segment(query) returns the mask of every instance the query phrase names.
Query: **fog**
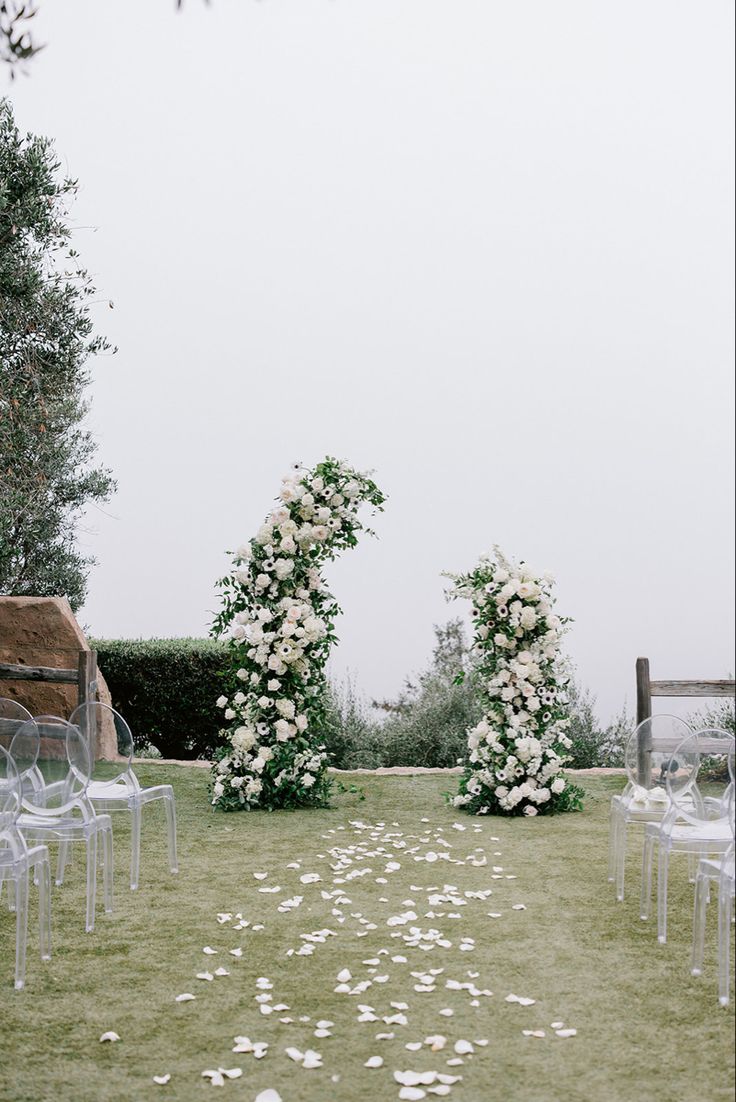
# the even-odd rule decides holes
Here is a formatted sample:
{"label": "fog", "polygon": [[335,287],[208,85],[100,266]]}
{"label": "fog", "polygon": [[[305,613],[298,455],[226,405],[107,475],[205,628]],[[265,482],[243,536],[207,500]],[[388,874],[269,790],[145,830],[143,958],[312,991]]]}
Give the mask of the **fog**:
{"label": "fog", "polygon": [[493,543],[557,577],[558,610],[576,620],[567,642],[581,681],[596,693],[603,718],[634,702],[634,658],[649,655],[653,678],[723,677],[733,670],[733,5],[727,2],[523,0],[236,0],[186,3],[42,1],[36,34],[49,45],[6,90],[22,127],[53,138],[66,169],[80,180],[75,241],[100,290],[94,316],[119,351],[92,364],[90,423],[120,488],[108,508],[88,515],[81,541],[97,559],[80,619],[98,636],[203,635],[217,603],[213,584],[226,565],[225,553],[254,534],[292,460],[314,463],[329,453],[371,470],[389,498],[376,533],[329,570],[343,612],[334,675],[350,670],[367,697],[391,695],[430,656],[433,625],[465,610],[445,604],[441,571],[469,569]]}

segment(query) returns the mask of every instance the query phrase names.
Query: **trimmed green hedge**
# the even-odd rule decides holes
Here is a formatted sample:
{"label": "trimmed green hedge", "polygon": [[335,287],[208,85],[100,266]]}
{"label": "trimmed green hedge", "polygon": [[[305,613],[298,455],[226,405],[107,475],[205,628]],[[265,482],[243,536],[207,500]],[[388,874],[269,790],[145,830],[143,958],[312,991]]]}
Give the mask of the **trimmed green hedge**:
{"label": "trimmed green hedge", "polygon": [[149,742],[166,758],[191,759],[210,757],[220,742],[218,732],[222,713],[214,706],[217,698],[228,691],[232,670],[232,660],[225,645],[210,639],[174,638],[141,640],[92,640],[91,645],[97,650],[99,667],[109,687],[113,705],[127,720],[134,735],[137,750],[144,749]]}

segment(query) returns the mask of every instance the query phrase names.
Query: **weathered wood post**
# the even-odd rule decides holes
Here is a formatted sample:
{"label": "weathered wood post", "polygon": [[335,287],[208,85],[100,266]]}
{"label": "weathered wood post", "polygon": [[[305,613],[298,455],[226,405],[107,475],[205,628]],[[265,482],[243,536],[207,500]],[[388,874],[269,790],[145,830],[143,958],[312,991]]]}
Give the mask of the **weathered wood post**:
{"label": "weathered wood post", "polygon": [[78,658],[78,704],[80,705],[89,701],[94,701],[97,693],[97,656],[95,650],[86,651],[80,650]]}
{"label": "weathered wood post", "polygon": [[[636,663],[637,727],[651,717],[651,689],[649,660],[645,657],[638,657]],[[650,780],[651,735],[650,724],[638,732],[637,758],[637,771],[639,784],[648,788]]]}

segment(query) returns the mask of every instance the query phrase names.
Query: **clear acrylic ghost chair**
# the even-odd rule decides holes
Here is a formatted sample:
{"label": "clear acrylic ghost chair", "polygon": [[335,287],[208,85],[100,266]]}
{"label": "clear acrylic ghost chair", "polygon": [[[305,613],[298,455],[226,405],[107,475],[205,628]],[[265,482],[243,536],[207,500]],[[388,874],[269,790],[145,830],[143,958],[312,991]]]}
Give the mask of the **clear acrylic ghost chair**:
{"label": "clear acrylic ghost chair", "polygon": [[[15,737],[18,741],[27,736],[32,728],[38,729],[39,751],[35,767],[24,770],[22,777],[23,795],[23,810],[18,820],[18,827],[26,839],[60,843],[60,857],[68,842],[83,842],[86,851],[86,931],[94,930],[97,880],[98,840],[101,844],[105,912],[112,912],[113,870],[112,823],[109,815],[97,814],[87,794],[92,768],[88,744],[78,728],[58,717],[40,715],[19,728]],[[56,884],[61,884],[62,878],[57,871]]]}
{"label": "clear acrylic ghost chair", "polygon": [[48,848],[43,845],[28,847],[17,827],[22,797],[22,784],[20,774],[10,754],[0,745],[0,882],[7,880],[13,889],[16,928],[15,989],[24,987],[25,977],[28,916],[29,877],[32,873],[38,882],[40,927],[39,932],[41,957],[46,960],[50,959],[50,870]]}
{"label": "clear acrylic ghost chair", "polygon": [[[664,714],[651,717],[639,724],[629,738],[625,751],[625,761],[628,777],[623,793],[612,797],[610,812],[609,858],[609,880],[615,883],[617,901],[623,901],[628,825],[644,826],[661,821],[669,805],[666,787],[666,778],[673,751],[691,731],[689,725],[677,717]],[[687,779],[682,778],[683,787],[688,788]]]}
{"label": "clear acrylic ghost chair", "polygon": [[[728,1006],[730,999],[730,929],[732,921],[734,896],[736,889],[736,867],[734,841],[720,860],[700,858],[696,882],[693,927],[693,942],[691,972],[695,976],[702,976],[706,919],[706,908],[710,898],[712,886],[716,885],[718,892],[718,975],[719,1001],[722,1006]],[[735,794],[734,785],[730,783],[726,798],[727,813],[733,833],[736,826],[734,819]]]}
{"label": "clear acrylic ghost chair", "polygon": [[[130,811],[132,818],[130,884],[131,890],[136,890],[139,883],[142,808],[152,801],[163,800],[167,824],[169,865],[172,873],[178,873],[176,834],[176,815],[174,793],[171,785],[165,784],[142,788],[132,768],[134,741],[130,728],[124,718],[108,705],[98,702],[89,702],[78,707],[72,714],[69,721],[78,726],[93,749],[92,753],[94,773],[87,793],[95,807],[103,812]],[[117,745],[119,773],[110,778],[99,777],[95,761],[94,748],[100,744],[105,745],[113,734]]]}
{"label": "clear acrylic ghost chair", "polygon": [[[654,847],[658,845],[657,911],[658,939],[661,944],[666,943],[669,860],[672,853],[684,853],[693,859],[725,854],[733,840],[729,806],[734,772],[734,737],[728,732],[712,728],[691,733],[676,749],[667,774],[666,785],[671,804],[660,823],[650,823],[645,828],[642,877],[641,916],[646,921],[650,910]],[[727,776],[721,796],[703,799],[696,783],[682,786],[682,778],[697,777],[703,756],[709,759],[724,759],[727,764]]]}
{"label": "clear acrylic ghost chair", "polygon": [[[13,699],[0,697],[0,747],[11,753],[11,746],[14,736],[21,725],[32,718],[31,713],[22,705]],[[4,880],[0,879],[0,897],[2,892]],[[13,905],[11,898],[11,906]]]}

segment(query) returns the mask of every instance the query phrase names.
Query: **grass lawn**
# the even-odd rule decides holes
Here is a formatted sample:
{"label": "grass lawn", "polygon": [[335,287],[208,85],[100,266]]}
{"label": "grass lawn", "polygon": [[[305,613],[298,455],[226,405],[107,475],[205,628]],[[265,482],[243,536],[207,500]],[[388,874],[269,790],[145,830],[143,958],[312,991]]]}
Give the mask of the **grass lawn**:
{"label": "grass lawn", "polygon": [[[244,1075],[215,1090],[251,1102],[262,1089],[277,1088],[284,1102],[351,1102],[400,1098],[394,1070],[432,1070],[463,1076],[447,1096],[463,1102],[650,1101],[684,1098],[708,1102],[733,1098],[733,1012],[717,1005],[713,905],[704,978],[689,976],[692,894],[681,857],[672,863],[669,943],[659,947],[653,925],[638,919],[638,863],[630,860],[627,902],[617,905],[606,877],[608,798],[623,785],[622,777],[585,777],[586,809],[582,814],[526,820],[470,819],[445,806],[441,795],[457,778],[435,775],[354,777],[361,793],[342,793],[329,811],[214,815],[208,805],[205,770],[152,764],[138,769],[142,783],[172,782],[177,796],[181,873],[168,874],[162,810],[145,808],[141,889],[127,890],[128,817],[115,819],[116,893],[114,914],[99,913],[95,934],[84,934],[83,863],[77,856],[66,884],[53,895],[53,960],[39,961],[35,923],[31,929],[26,990],[15,993],[12,986],[13,922],[4,907],[0,913],[3,1063],[0,1090],[2,1100],[136,1100],[147,1097],[188,1100],[213,1091],[202,1070],[241,1067]],[[412,926],[439,931],[444,943],[426,951],[404,941]],[[321,1052],[324,1067],[306,1070],[283,1054],[288,1045]],[[236,1034],[270,1044],[265,1059],[231,1052]],[[446,1066],[458,1039],[489,1042],[459,1064]],[[286,955],[305,944],[300,935],[328,928],[334,932],[309,955]],[[360,995],[334,993],[338,971],[349,969],[351,985],[373,981]],[[241,931],[217,922],[217,912],[241,913],[252,925]],[[442,1052],[404,1047],[439,1033],[448,1039]],[[261,993],[290,1008],[264,1016],[255,997]],[[438,968],[433,991],[415,992],[416,976]],[[445,987],[447,979],[492,990],[492,997]],[[220,966],[231,973],[207,983],[194,976]],[[452,884],[454,900],[429,902],[429,895]],[[358,1023],[358,1004],[372,1006],[378,1020]],[[321,1018],[334,1023],[326,1039],[312,1035]],[[555,1021],[579,1031],[562,1040],[550,1026]],[[418,916],[402,926],[385,923],[410,909]],[[302,895],[301,905],[279,914],[279,903]],[[537,1000],[529,1006],[504,1001],[509,993]],[[116,1030],[121,1042],[100,1045],[99,1035]],[[383,1056],[383,1068],[363,1068],[370,1056]],[[171,1073],[169,1085],[156,1086],[151,1077]],[[462,938],[474,938],[474,950],[459,951]],[[197,999],[177,1005],[174,996],[189,992]],[[522,1035],[524,1030],[545,1030],[544,1039]],[[255,987],[259,976],[271,981],[270,991]],[[415,860],[444,852],[453,860]],[[300,883],[307,873],[319,873],[319,882]],[[351,826],[351,820],[379,826],[372,830]],[[408,1023],[382,1021],[398,1012]],[[481,900],[462,893],[493,891]]]}

